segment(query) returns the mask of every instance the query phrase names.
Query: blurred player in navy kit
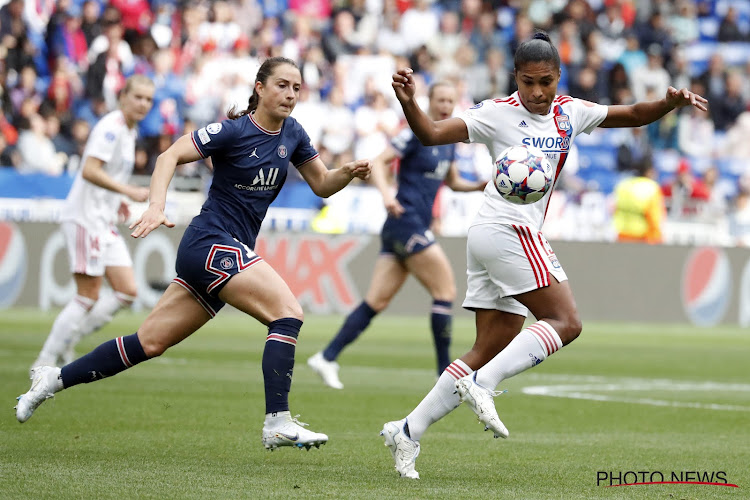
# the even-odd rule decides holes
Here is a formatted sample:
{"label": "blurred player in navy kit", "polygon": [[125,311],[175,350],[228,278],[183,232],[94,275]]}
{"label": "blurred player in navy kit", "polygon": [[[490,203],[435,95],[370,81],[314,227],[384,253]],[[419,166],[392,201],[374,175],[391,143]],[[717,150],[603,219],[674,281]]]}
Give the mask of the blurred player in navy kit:
{"label": "blurred player in navy kit", "polygon": [[214,168],[213,182],[200,214],[194,218],[186,230],[179,247],[176,262],[177,276],[136,333],[109,341],[61,369],[47,366],[34,369],[31,389],[19,398],[16,416],[23,423],[43,401],[62,389],[112,376],[143,361],[160,355],[198,330],[227,303],[255,318],[268,327],[262,363],[266,398],[266,417],[261,437],[264,446],[271,449],[281,446],[311,447],[327,442],[328,436],[305,429],[289,412],[288,396],[291,385],[295,348],[304,313],[286,283],[253,249],[266,211],[285,182],[290,161],[319,197],[327,197],[341,190],[355,177],[366,179],[371,171],[369,161],[355,161],[329,171],[319,157],[304,129],[290,115],[298,100],[301,83],[300,71],[292,60],[276,57],[265,60],[258,71],[248,108],[238,113],[231,109],[227,119],[183,136],[158,158],[152,177],[149,208],[131,227],[133,237],[144,237],[161,225],[174,227],[164,214],[166,192],[177,165],[211,156]]}
{"label": "blurred player in navy kit", "polygon": [[[431,326],[437,357],[438,375],[450,364],[449,348],[451,339],[452,305],[456,292],[455,281],[449,261],[430,230],[433,206],[437,192],[443,183],[455,191],[482,191],[487,183],[467,182],[460,177],[454,164],[455,144],[424,147],[407,126],[373,162],[372,182],[381,192],[388,217],[381,231],[382,250],[374,266],[370,287],[363,302],[348,316],[337,335],[332,339],[326,348],[309,359],[307,364],[321,376],[325,384],[333,388],[342,389],[343,385],[338,376],[339,366],[336,360],[342,350],[356,339],[368,326],[375,315],[385,309],[403,285],[409,274],[413,274],[432,296]],[[439,82],[430,87],[428,113],[435,121],[451,117],[457,98],[456,90],[451,83]],[[395,196],[387,180],[386,170],[395,158],[401,159],[397,178],[398,190]]]}

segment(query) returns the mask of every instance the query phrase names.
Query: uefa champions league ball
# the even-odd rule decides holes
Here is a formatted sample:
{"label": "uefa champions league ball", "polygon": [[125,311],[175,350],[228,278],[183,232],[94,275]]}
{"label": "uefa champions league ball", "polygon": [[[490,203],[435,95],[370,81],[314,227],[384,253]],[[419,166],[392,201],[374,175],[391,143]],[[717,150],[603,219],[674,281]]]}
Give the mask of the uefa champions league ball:
{"label": "uefa champions league ball", "polygon": [[494,184],[500,195],[509,202],[522,205],[534,203],[540,200],[551,189],[553,172],[551,164],[542,151],[537,147],[521,145],[509,147],[500,154],[495,161]]}

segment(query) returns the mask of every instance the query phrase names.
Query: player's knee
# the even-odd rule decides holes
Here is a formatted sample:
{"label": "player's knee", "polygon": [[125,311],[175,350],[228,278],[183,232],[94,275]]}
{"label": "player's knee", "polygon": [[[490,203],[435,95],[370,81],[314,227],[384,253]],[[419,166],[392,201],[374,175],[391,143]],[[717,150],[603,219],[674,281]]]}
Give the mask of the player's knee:
{"label": "player's knee", "polygon": [[573,341],[579,336],[582,331],[582,323],[577,311],[567,317],[565,321],[564,331],[564,335],[560,335],[563,342],[566,345]]}
{"label": "player's knee", "polygon": [[142,348],[145,354],[148,358],[152,358],[160,356],[169,348],[168,344],[161,341],[157,338],[148,336],[143,336],[139,335],[139,339]]}
{"label": "player's knee", "polygon": [[120,296],[119,298],[133,302],[137,295],[137,288],[135,284],[124,286],[118,287],[115,291]]}
{"label": "player's knee", "polygon": [[300,304],[296,301],[292,304],[288,304],[284,305],[280,314],[280,318],[292,318],[296,319],[300,321],[304,321],[304,313],[302,308]]}
{"label": "player's knee", "polygon": [[456,298],[456,289],[454,285],[450,284],[443,286],[432,294],[433,300],[436,300],[448,302],[454,302]]}

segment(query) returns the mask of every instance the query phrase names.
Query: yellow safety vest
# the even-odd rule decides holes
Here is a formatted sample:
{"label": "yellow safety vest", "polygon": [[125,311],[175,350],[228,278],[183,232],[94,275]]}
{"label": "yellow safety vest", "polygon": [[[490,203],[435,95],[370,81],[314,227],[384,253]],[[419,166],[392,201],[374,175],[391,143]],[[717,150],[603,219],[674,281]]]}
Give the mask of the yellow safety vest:
{"label": "yellow safety vest", "polygon": [[621,239],[638,240],[653,242],[661,242],[661,225],[664,215],[664,205],[660,187],[654,180],[644,177],[634,177],[623,181],[616,187],[616,204],[614,216],[614,224]]}

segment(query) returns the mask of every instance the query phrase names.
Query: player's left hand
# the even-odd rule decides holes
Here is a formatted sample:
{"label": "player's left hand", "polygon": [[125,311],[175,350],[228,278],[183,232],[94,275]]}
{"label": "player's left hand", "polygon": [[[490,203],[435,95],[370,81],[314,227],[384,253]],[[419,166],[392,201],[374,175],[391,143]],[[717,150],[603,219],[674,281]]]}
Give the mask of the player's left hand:
{"label": "player's left hand", "polygon": [[371,171],[371,164],[370,160],[357,160],[344,164],[341,168],[353,178],[356,177],[365,180],[369,178]]}
{"label": "player's left hand", "polygon": [[130,217],[130,213],[129,206],[126,202],[122,201],[118,209],[118,220],[121,222],[126,222]]}
{"label": "player's left hand", "polygon": [[163,224],[167,227],[171,228],[175,226],[175,224],[169,221],[161,208],[156,205],[152,204],[148,208],[141,216],[141,217],[129,226],[129,229],[133,229],[131,236],[135,238],[147,236],[149,233]]}
{"label": "player's left hand", "polygon": [[678,90],[670,86],[667,91],[666,100],[667,104],[673,109],[680,108],[686,106],[691,105],[702,111],[707,111],[707,107],[703,105],[708,103],[707,99],[699,95],[692,92],[685,88]]}

